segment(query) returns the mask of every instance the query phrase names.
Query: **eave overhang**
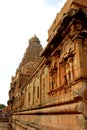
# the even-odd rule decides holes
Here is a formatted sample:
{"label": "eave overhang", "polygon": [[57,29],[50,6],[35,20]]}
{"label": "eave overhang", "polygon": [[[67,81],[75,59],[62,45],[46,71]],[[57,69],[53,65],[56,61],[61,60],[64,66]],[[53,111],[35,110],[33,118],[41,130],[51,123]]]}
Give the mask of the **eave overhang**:
{"label": "eave overhang", "polygon": [[64,14],[61,20],[59,25],[56,27],[55,31],[52,32],[48,40],[48,43],[46,47],[41,54],[41,56],[48,57],[51,53],[60,43],[69,32],[70,30],[69,31],[69,27],[75,20],[76,19],[80,19],[78,20],[85,21],[83,22],[87,24],[87,12],[86,12],[81,9],[77,10],[75,9],[71,9],[65,14]]}

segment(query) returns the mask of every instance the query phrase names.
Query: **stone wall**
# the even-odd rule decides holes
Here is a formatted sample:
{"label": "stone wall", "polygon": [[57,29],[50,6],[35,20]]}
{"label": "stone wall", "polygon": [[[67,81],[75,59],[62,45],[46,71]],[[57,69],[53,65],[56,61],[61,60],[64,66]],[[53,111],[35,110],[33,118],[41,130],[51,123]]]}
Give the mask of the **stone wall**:
{"label": "stone wall", "polygon": [[[15,98],[10,105],[12,105],[11,109],[13,113],[11,118],[13,127],[14,130],[38,130],[86,130],[87,128],[87,72],[86,74],[87,68],[87,33],[87,12],[83,6],[83,3],[82,5],[82,9],[78,9],[81,7],[81,2],[83,1],[78,2],[73,0],[72,3],[68,1],[68,3],[70,6],[67,10],[66,14],[61,15],[62,17],[59,23],[56,27],[56,31],[54,32],[55,29],[51,30],[53,35],[52,35],[48,39],[48,43],[46,47],[43,51],[41,55],[42,56],[42,60],[34,71],[28,79],[26,83],[25,84],[21,84],[21,86],[18,90],[18,92],[22,94],[15,97],[16,101]],[[78,5],[78,8],[75,6],[75,10],[73,5]],[[66,5],[68,7],[67,2]],[[71,8],[72,4],[73,8]],[[56,21],[58,20],[57,18]],[[15,106],[16,103],[16,108]],[[18,104],[18,109],[17,107]]]}

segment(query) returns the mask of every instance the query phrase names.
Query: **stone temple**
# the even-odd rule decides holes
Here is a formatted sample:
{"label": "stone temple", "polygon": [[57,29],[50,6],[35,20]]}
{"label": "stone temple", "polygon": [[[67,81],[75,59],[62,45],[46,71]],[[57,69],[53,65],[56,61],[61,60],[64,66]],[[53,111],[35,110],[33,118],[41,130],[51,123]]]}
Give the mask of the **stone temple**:
{"label": "stone temple", "polygon": [[11,113],[9,118],[9,122],[12,126],[12,130],[87,130],[87,0],[67,0],[64,6],[61,10],[57,15],[48,31],[47,46],[43,49],[37,36],[32,37],[29,41],[29,45],[26,50],[20,64],[16,70],[15,76],[12,79],[10,85],[8,105],[9,110]]}

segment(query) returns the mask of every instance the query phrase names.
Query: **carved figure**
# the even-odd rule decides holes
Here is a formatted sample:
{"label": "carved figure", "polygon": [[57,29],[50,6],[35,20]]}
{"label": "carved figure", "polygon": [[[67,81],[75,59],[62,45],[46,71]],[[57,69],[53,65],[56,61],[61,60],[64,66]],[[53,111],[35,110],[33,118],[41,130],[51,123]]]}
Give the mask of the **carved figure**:
{"label": "carved figure", "polygon": [[66,77],[66,81],[68,85],[70,82],[70,70],[69,63],[66,63],[65,69]]}
{"label": "carved figure", "polygon": [[65,69],[65,74],[66,72],[65,76],[66,84],[71,84],[69,83],[73,81],[73,67],[72,62],[72,58],[73,57],[69,58],[66,64]]}
{"label": "carved figure", "polygon": [[70,79],[72,83],[73,79],[73,58],[72,57],[68,59],[69,63],[70,73]]}

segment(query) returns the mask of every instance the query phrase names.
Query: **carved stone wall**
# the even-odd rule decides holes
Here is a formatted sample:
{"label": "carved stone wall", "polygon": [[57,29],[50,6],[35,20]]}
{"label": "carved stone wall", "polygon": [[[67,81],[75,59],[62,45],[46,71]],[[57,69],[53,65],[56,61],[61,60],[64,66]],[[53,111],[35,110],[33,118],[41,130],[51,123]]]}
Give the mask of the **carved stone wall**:
{"label": "carved stone wall", "polygon": [[[65,10],[65,7],[69,7],[69,8],[65,14],[61,14],[64,12],[60,12],[59,18],[59,20],[57,15],[56,22],[59,22],[58,23],[56,27],[54,22],[50,29],[51,33],[48,38],[48,43],[46,47],[43,51],[41,55],[42,56],[42,60],[29,77],[23,85],[22,81],[16,80],[18,85],[19,81],[22,85],[19,87],[11,87],[12,93],[10,93],[10,98],[11,96],[13,100],[13,104],[11,104],[12,100],[10,102],[12,112],[13,111],[11,119],[12,119],[12,123],[13,127],[14,130],[38,130],[36,129],[43,130],[86,130],[87,128],[87,72],[86,74],[87,68],[87,32],[87,11],[83,5],[82,3],[82,8],[78,8],[81,7],[81,2],[80,4],[78,0],[72,0],[72,2],[68,0],[64,8]],[[26,64],[23,69],[27,70],[26,69],[28,62],[28,60]],[[14,77],[12,84],[15,85],[15,79]],[[59,23],[60,16],[62,16],[60,21]],[[55,33],[54,34],[54,30],[56,29]],[[82,2],[82,0],[79,1]],[[30,73],[25,73],[28,74]],[[17,78],[17,73],[16,76]]]}

